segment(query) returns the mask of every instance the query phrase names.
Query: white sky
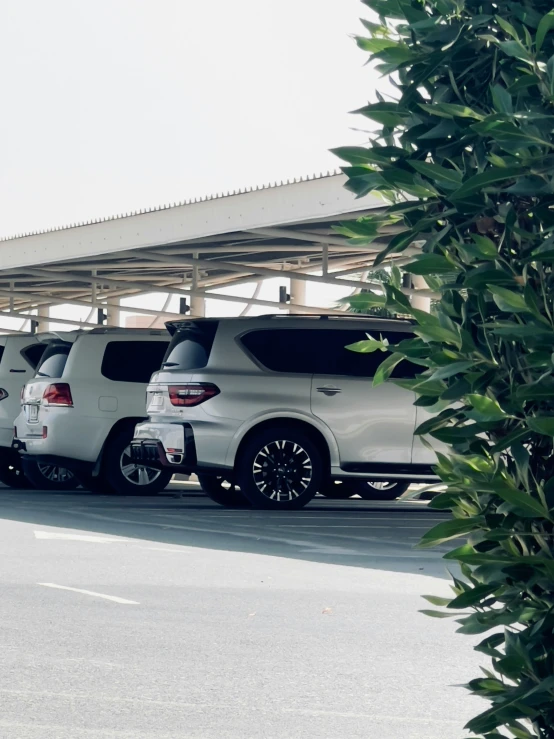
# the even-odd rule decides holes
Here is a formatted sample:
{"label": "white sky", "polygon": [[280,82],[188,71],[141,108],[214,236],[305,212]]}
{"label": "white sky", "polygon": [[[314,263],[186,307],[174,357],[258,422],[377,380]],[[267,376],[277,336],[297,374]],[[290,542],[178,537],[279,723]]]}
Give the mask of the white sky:
{"label": "white sky", "polygon": [[0,63],[4,69],[2,91],[0,190],[2,205],[0,237],[232,189],[337,168],[340,164],[327,150],[332,147],[365,140],[350,129],[365,122],[347,113],[371,98],[376,81],[350,35],[361,30],[358,18],[365,13],[360,0],[139,0],[97,0],[85,3],[74,0],[4,0],[0,5]]}

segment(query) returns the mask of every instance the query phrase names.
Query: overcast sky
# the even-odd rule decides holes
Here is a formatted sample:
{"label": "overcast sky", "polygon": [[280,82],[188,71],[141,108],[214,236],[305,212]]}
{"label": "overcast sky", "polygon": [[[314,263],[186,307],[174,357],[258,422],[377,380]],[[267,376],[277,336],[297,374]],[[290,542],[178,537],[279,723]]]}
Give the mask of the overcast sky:
{"label": "overcast sky", "polygon": [[[364,126],[363,119],[347,114],[373,97],[377,81],[350,36],[363,30],[358,17],[367,14],[360,0],[97,0],[85,3],[78,0],[4,0],[0,5],[0,58],[3,87],[0,139],[3,143],[0,171],[1,237],[270,182],[335,169],[340,164],[328,151],[331,147],[363,141],[367,138],[351,129]],[[346,291],[309,284],[307,302],[314,305],[329,304]],[[209,300],[207,313],[226,315],[240,311],[244,306]],[[52,315],[84,320],[88,309],[53,307]],[[163,296],[147,296],[126,301],[142,307],[161,308]],[[265,282],[260,298],[276,300],[279,286],[274,280]],[[244,285],[233,294],[251,296],[256,285]],[[0,325],[19,329],[21,320],[2,318]]]}
{"label": "overcast sky", "polygon": [[358,0],[101,0],[87,3],[76,0],[3,0],[0,6],[0,57],[3,85],[0,139],[3,143],[0,171],[1,236],[47,227],[334,168],[339,164],[327,149],[353,141],[350,127],[364,124],[362,120],[346,114],[371,96],[372,77],[350,35],[359,30],[364,7]]}

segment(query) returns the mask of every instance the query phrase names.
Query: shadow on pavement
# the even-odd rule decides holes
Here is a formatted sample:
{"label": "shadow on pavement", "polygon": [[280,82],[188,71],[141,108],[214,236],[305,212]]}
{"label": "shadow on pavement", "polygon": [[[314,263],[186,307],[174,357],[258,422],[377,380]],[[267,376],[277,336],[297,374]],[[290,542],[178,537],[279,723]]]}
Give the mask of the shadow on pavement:
{"label": "shadow on pavement", "polygon": [[416,502],[383,503],[351,500],[330,503],[328,499],[318,498],[302,511],[279,512],[220,508],[206,498],[201,491],[190,486],[171,486],[164,495],[153,497],[125,497],[101,495],[80,491],[57,493],[0,488],[0,518],[45,527],[56,527],[60,539],[72,532],[87,532],[91,534],[138,539],[170,545],[265,555],[332,564],[443,577],[448,576],[441,554],[452,547],[423,550],[414,549],[422,534],[447,516]]}

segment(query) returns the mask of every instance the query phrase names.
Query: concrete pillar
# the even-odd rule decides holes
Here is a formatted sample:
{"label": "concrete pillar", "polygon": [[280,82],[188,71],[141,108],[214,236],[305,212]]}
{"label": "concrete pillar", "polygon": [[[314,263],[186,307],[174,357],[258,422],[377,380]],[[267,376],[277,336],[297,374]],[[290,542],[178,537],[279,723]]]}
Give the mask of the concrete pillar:
{"label": "concrete pillar", "polygon": [[37,309],[37,332],[45,332],[49,330],[50,323],[48,319],[50,315],[50,306],[40,305]]}
{"label": "concrete pillar", "polygon": [[190,315],[194,317],[205,317],[205,298],[202,296],[191,296],[191,308]]}
{"label": "concrete pillar", "polygon": [[306,294],[307,282],[303,280],[296,280],[293,278],[291,278],[290,283],[290,303],[293,304],[306,305]]}
{"label": "concrete pillar", "polygon": [[[205,298],[202,296],[196,296],[191,294],[190,315],[194,317],[205,317]],[[199,269],[197,264],[194,260],[193,264],[192,281],[191,288],[192,286],[193,291],[197,289],[199,285]],[[198,253],[194,253],[193,258],[198,260]]]}
{"label": "concrete pillar", "polygon": [[120,304],[120,300],[116,298],[110,298],[110,302],[118,303],[117,307],[113,305],[110,305],[106,307],[107,318],[106,323],[108,326],[112,326],[119,327],[121,319],[120,313],[121,313],[119,305]]}
{"label": "concrete pillar", "polygon": [[[412,307],[425,312],[430,312],[430,307],[431,301],[429,297],[414,295],[411,298]],[[412,286],[416,289],[428,289],[428,286],[423,277],[419,275],[412,275]]]}

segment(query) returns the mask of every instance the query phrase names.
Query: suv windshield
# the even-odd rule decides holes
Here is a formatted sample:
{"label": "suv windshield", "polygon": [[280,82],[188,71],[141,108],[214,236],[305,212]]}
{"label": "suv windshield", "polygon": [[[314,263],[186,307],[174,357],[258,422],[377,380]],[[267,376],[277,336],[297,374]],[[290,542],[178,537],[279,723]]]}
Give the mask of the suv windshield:
{"label": "suv windshield", "polygon": [[162,368],[177,368],[184,370],[200,369],[206,367],[210,355],[219,321],[202,321],[183,328],[177,331],[173,337],[163,361]]}
{"label": "suv windshield", "polygon": [[62,376],[68,356],[73,345],[64,341],[63,343],[55,343],[51,344],[47,347],[37,368],[36,377],[46,377],[59,378]]}

